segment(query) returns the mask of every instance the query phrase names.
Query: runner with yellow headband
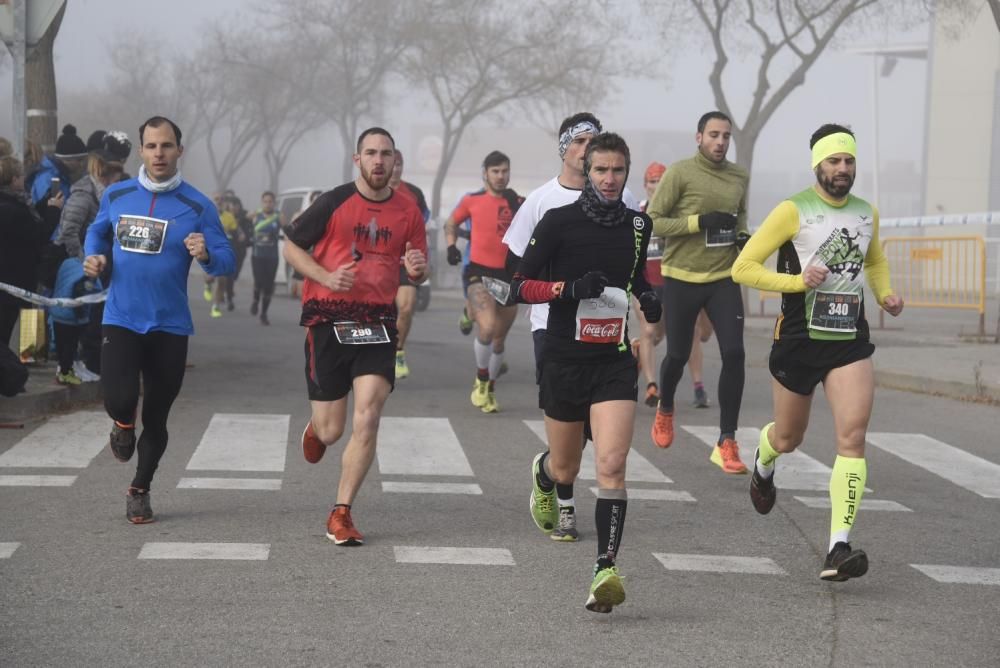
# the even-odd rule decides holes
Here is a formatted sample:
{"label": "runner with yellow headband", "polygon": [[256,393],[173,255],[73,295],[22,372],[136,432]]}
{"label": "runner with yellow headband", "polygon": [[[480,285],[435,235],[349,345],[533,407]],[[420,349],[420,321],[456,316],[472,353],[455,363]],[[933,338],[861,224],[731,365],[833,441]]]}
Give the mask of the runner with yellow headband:
{"label": "runner with yellow headband", "polygon": [[[866,485],[865,441],[873,404],[874,380],[871,356],[874,352],[865,315],[863,287],[866,277],[880,307],[895,317],[903,310],[903,301],[890,286],[888,263],[878,240],[878,211],[871,204],[850,194],[856,174],[856,142],[849,128],[831,124],[819,127],[810,140],[816,184],[777,205],[743,249],[733,266],[733,279],[738,283],[783,294],[782,311],[777,320],[769,365],[773,378],[774,421],[762,428],[750,485],[752,506],[761,514],[768,514],[776,501],[775,462],[781,454],[794,451],[802,442],[808,425],[814,388],[821,381],[834,418],[837,454],[830,480],[831,524],[829,551],[819,577],[836,582],[862,576],[869,570],[866,552],[852,548],[848,540]],[[778,273],[764,267],[764,261],[778,251]]]}

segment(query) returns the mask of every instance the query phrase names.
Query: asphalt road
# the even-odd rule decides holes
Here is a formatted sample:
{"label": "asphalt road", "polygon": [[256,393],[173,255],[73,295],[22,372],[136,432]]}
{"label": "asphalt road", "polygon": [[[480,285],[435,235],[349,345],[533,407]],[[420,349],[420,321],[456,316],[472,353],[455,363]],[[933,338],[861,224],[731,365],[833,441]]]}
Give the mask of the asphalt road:
{"label": "asphalt road", "polygon": [[[397,459],[375,462],[353,512],[367,545],[354,549],[335,547],[323,534],[339,471],[337,447],[317,466],[303,461],[297,440],[308,416],[297,302],[278,297],[267,329],[246,313],[248,289],[242,284],[236,312],[214,321],[193,288],[196,327],[185,385],[170,418],[170,444],[152,489],[157,523],[140,527],[125,523],[123,498],[132,470],[72,432],[103,420],[81,412],[55,420],[40,417],[19,431],[0,431],[0,666],[241,665],[479,666],[483,665],[790,666],[888,665],[996,666],[1000,661],[1000,500],[998,496],[997,408],[893,391],[878,391],[871,432],[904,434],[883,442],[930,447],[894,455],[886,448],[869,447],[869,508],[862,504],[851,540],[870,554],[870,574],[846,583],[824,583],[817,578],[827,546],[829,511],[822,508],[824,468],[834,462],[832,423],[825,400],[818,396],[801,462],[778,461],[779,502],[770,516],[758,516],[749,504],[747,476],[728,476],[708,462],[709,447],[684,427],[714,429],[718,410],[678,409],[678,439],[664,452],[648,440],[652,409],[639,405],[633,446],[642,480],[629,483],[631,497],[619,565],[626,577],[627,602],[608,616],[583,609],[595,554],[592,481],[579,480],[576,491],[583,540],[575,544],[554,543],[537,531],[528,515],[529,465],[543,445],[526,421],[539,421],[527,319],[519,319],[507,347],[510,372],[497,386],[502,412],[487,416],[468,404],[473,375],[471,339],[458,334],[458,302],[436,294],[429,310],[418,315],[408,352],[412,376],[399,382],[384,411],[394,429]],[[771,400],[763,349],[750,349],[741,425],[758,428],[769,420]],[[241,559],[142,558],[156,555],[157,543],[229,544]],[[446,460],[472,469],[447,475],[423,474],[407,446],[419,442],[435,452],[452,445]],[[265,480],[266,490],[194,489],[177,485],[189,477]],[[392,492],[383,483],[458,483],[480,494]],[[462,558],[497,563],[405,563],[407,553],[434,560],[427,547],[469,548]],[[276,425],[284,435],[259,471],[240,470]],[[275,416],[259,428],[235,418],[236,437],[222,438],[228,414]],[[708,387],[713,396],[719,367],[713,340],[706,352]],[[187,467],[200,449],[216,457],[213,471]],[[941,582],[914,566],[945,566],[938,578],[971,578],[978,583]],[[62,476],[63,486],[30,486],[21,476]],[[70,457],[48,467],[30,458],[56,449]],[[810,479],[821,480],[815,491],[785,489],[781,483]],[[685,379],[678,396],[685,402],[690,391]]]}

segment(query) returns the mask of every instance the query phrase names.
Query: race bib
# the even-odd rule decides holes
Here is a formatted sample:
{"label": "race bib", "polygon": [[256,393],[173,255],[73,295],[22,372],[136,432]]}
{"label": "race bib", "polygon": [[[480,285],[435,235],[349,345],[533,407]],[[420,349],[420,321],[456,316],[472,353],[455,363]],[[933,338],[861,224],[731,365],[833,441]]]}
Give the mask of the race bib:
{"label": "race bib", "polygon": [[705,247],[721,247],[734,245],[736,238],[736,228],[724,228],[722,229],[706,229],[705,232],[706,237],[705,242]]}
{"label": "race bib", "polygon": [[482,281],[484,286],[497,302],[502,305],[507,305],[510,294],[510,284],[499,279],[483,276]]}
{"label": "race bib", "polygon": [[816,291],[814,296],[809,325],[810,329],[842,333],[852,333],[857,331],[856,326],[860,315],[861,297],[858,293],[828,292]]}
{"label": "race bib", "polygon": [[647,247],[647,259],[661,259],[663,252],[663,239],[659,237],[651,237]]}
{"label": "race bib", "polygon": [[338,322],[334,324],[334,333],[339,343],[349,345],[370,344],[389,343],[390,339],[384,324],[378,323]]}
{"label": "race bib", "polygon": [[121,247],[124,251],[149,254],[159,254],[162,249],[168,224],[167,220],[158,219],[142,216],[123,215],[119,217],[116,229],[116,236]]}
{"label": "race bib", "polygon": [[576,319],[576,340],[587,343],[621,343],[624,339],[625,327],[628,305],[628,297],[626,292],[620,288],[606,287],[601,295],[597,298],[581,300],[578,305]]}

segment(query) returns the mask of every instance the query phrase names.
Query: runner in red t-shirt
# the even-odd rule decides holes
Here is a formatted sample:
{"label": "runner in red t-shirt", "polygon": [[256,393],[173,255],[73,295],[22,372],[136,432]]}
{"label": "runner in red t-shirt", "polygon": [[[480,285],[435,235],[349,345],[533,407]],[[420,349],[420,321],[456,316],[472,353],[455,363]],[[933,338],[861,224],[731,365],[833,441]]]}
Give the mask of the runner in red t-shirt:
{"label": "runner in red t-shirt", "polygon": [[454,266],[461,263],[462,255],[457,246],[457,225],[467,219],[471,220],[470,245],[470,261],[464,271],[467,284],[467,311],[479,327],[474,342],[477,373],[471,397],[472,404],[486,413],[496,413],[499,409],[494,390],[495,382],[500,373],[507,334],[517,315],[517,305],[501,306],[499,302],[506,302],[509,291],[510,277],[504,267],[508,252],[507,246],[502,240],[523,198],[509,188],[510,159],[500,151],[493,151],[483,160],[484,189],[464,196],[445,223],[445,235],[448,245],[448,263]]}
{"label": "runner in red t-shirt", "polygon": [[336,502],[327,522],[327,537],[339,545],[362,545],[363,537],[353,525],[350,508],[375,455],[377,431],[382,408],[395,383],[396,311],[394,301],[399,282],[399,262],[402,257],[407,275],[416,285],[426,278],[426,239],[422,214],[412,200],[393,191],[388,184],[394,161],[394,142],[387,130],[372,127],[360,135],[354,160],[361,176],[320,196],[292,225],[284,251],[285,260],[304,276],[301,325],[308,327],[305,346],[306,381],[313,414],[302,435],[303,455],[311,464],[320,461],[327,447],[340,439],[346,425],[348,392],[354,391],[353,433],[343,452],[341,473]]}
{"label": "runner in red t-shirt", "polygon": [[[417,284],[410,280],[400,258],[399,285],[395,300],[397,311],[397,347],[395,363],[395,372],[397,380],[407,378],[410,372],[405,356],[405,346],[413,320],[417,299]],[[403,154],[397,149],[395,153],[395,161],[390,178],[389,185],[397,192],[413,201],[420,211],[425,225],[430,216],[424,195],[420,188],[402,180]]]}

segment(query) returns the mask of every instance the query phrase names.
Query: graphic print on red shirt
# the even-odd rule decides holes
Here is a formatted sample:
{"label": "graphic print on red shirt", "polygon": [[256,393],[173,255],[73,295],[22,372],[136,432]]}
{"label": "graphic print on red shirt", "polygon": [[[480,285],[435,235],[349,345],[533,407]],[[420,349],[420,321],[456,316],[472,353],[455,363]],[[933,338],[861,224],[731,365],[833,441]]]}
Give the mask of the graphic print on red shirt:
{"label": "graphic print on red shirt", "polygon": [[369,200],[359,193],[355,184],[351,182],[324,193],[297,219],[288,235],[288,240],[307,251],[311,246],[313,259],[326,270],[333,271],[355,259],[355,283],[349,292],[334,292],[307,277],[303,285],[301,325],[306,326],[336,322],[383,323],[391,330],[395,329],[396,308],[394,302],[399,283],[399,261],[405,253],[407,243],[426,254],[427,248],[423,217],[413,199],[396,193],[382,201]]}

